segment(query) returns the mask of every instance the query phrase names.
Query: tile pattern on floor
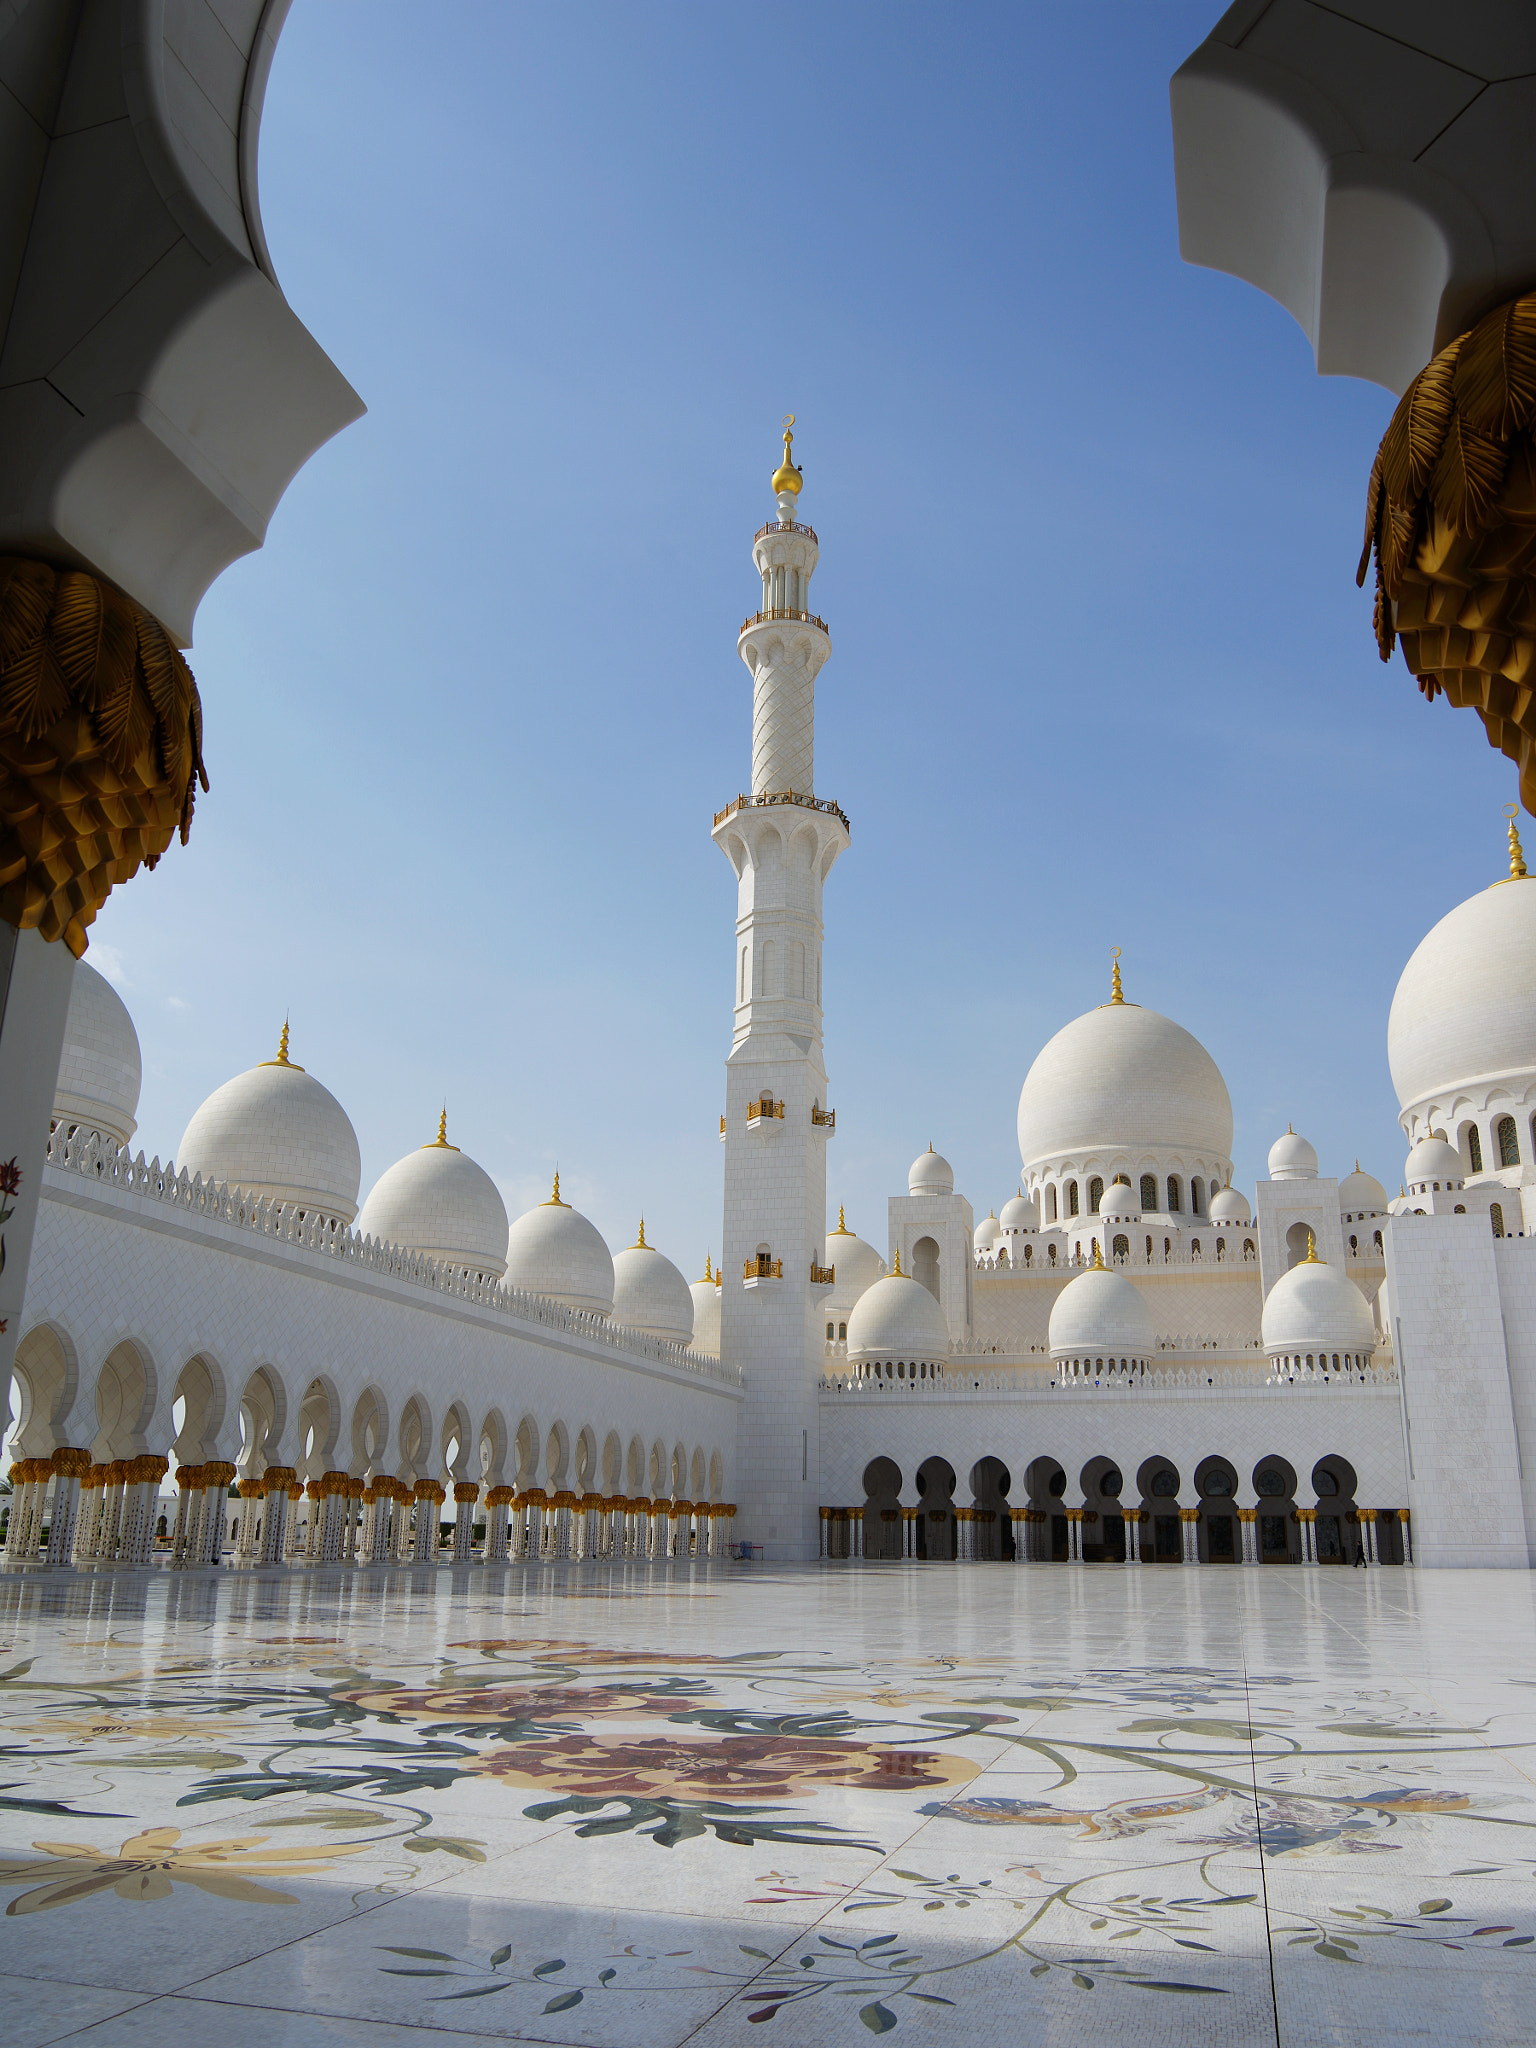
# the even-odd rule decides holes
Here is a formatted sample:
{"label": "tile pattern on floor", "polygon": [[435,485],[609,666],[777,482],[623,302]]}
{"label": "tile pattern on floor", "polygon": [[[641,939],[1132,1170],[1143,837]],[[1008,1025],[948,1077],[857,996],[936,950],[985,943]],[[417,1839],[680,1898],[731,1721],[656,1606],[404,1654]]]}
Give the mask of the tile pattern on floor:
{"label": "tile pattern on floor", "polygon": [[0,1876],[8,2037],[18,2042],[334,2042],[381,2048],[431,2036],[657,2048],[852,2042],[893,2031],[915,2039],[1215,2043],[1529,2042],[1536,2029],[1536,1591],[1525,1574],[937,1566],[791,1569],[570,1567],[281,1576],[161,1573],[0,1579]]}

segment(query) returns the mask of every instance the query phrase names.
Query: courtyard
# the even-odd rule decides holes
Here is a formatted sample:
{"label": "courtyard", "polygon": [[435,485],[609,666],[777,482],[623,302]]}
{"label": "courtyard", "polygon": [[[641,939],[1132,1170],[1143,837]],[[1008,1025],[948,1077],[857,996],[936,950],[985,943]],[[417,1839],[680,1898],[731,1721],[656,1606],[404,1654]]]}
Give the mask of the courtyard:
{"label": "courtyard", "polygon": [[19,1574],[0,1582],[5,1765],[0,1799],[7,2041],[380,2047],[496,2039],[668,2048],[673,2044],[862,2042],[871,2033],[956,2042],[1527,2042],[1536,2032],[1536,1604],[1528,1575],[1336,1570],[703,1565],[402,1571]]}

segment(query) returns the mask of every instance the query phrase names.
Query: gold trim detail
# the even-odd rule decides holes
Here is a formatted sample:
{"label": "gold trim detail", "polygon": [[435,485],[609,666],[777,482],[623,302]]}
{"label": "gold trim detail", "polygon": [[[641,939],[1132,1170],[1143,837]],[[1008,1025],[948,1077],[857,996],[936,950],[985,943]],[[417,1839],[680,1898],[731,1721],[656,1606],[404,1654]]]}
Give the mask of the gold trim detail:
{"label": "gold trim detail", "polygon": [[792,413],[785,416],[783,423],[783,461],[771,478],[771,488],[776,496],[786,492],[798,497],[803,485],[803,472],[792,460],[793,428],[796,416]]}
{"label": "gold trim detail", "polygon": [[440,1116],[438,1130],[435,1138],[419,1149],[441,1149],[452,1152],[457,1152],[461,1149],[448,1143],[446,1132],[446,1105],[444,1104]]}
{"label": "gold trim detail", "polygon": [[297,1072],[304,1072],[303,1068],[289,1058],[289,1021],[286,1015],[281,1030],[277,1054],[274,1059],[259,1064],[266,1067],[282,1067]]}

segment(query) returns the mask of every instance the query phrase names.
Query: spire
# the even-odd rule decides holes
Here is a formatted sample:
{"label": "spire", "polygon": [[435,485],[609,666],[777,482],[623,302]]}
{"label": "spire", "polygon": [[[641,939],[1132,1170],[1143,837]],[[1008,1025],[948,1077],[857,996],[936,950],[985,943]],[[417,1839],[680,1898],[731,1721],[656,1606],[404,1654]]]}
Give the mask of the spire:
{"label": "spire", "polygon": [[903,1277],[902,1272],[900,1252],[899,1247],[895,1254],[893,1273],[893,1277]]}
{"label": "spire", "polygon": [[1509,865],[1508,880],[1529,879],[1516,822],[1519,806],[1512,803],[1504,806],[1504,814],[1508,821]]}
{"label": "spire", "polygon": [[457,1152],[459,1148],[449,1144],[446,1134],[446,1105],[444,1102],[440,1115],[436,1138],[420,1149],[440,1149]]}
{"label": "spire", "polygon": [[653,1249],[646,1244],[644,1220],[642,1215],[640,1219],[638,1237],[635,1245],[630,1249]]}
{"label": "spire", "polygon": [[1096,1236],[1092,1241],[1093,1251],[1090,1270],[1105,1270],[1099,1241]]}
{"label": "spire", "polygon": [[844,1206],[840,1204],[839,1213],[839,1222],[836,1234],[850,1234],[847,1230],[845,1219],[845,1211]]}
{"label": "spire", "polygon": [[1112,951],[1111,1005],[1123,1005],[1125,1000],[1124,996],[1119,963],[1122,949],[1116,945]]}
{"label": "spire", "polygon": [[712,1268],[711,1258],[709,1254],[706,1255],[706,1268],[703,1278],[704,1284],[713,1284],[714,1276]]}
{"label": "spire", "polygon": [[794,464],[791,452],[795,414],[785,415],[783,423],[783,462],[772,476],[771,487],[776,497],[786,494],[797,497],[801,490],[803,482],[803,472]]}
{"label": "spire", "polygon": [[289,1021],[285,1013],[276,1058],[260,1064],[267,1066],[289,1068],[297,1073],[305,1071],[289,1059]]}
{"label": "spire", "polygon": [[557,1168],[554,1175],[552,1197],[542,1206],[554,1206],[565,1207],[569,1206],[562,1201],[560,1193],[560,1176]]}
{"label": "spire", "polygon": [[1313,1233],[1309,1227],[1308,1234],[1308,1250],[1306,1258],[1302,1263],[1309,1264],[1320,1264],[1325,1262],[1321,1261],[1316,1251],[1315,1238]]}

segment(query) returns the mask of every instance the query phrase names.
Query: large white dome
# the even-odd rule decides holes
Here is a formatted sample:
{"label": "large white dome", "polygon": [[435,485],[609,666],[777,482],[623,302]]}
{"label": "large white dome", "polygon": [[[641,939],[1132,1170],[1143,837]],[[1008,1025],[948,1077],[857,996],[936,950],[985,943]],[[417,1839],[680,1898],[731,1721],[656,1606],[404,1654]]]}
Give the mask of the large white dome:
{"label": "large white dome", "polygon": [[1370,1309],[1360,1291],[1341,1271],[1314,1257],[1299,1263],[1279,1278],[1266,1299],[1261,1318],[1262,1343],[1267,1354],[1290,1356],[1333,1352],[1370,1354],[1376,1341]]}
{"label": "large white dome", "polygon": [[1498,883],[1456,907],[1437,923],[1412,954],[1396,986],[1388,1022],[1388,1060],[1406,1131],[1417,1136],[1415,1110],[1423,1115],[1430,1107],[1447,1118],[1458,1094],[1467,1094],[1480,1109],[1495,1090],[1521,1101],[1536,1083],[1536,1008],[1530,993],[1536,986],[1536,877]]}
{"label": "large white dome", "polygon": [[1048,1328],[1048,1344],[1052,1360],[1113,1358],[1145,1363],[1155,1355],[1156,1341],[1151,1315],[1141,1292],[1119,1272],[1095,1264],[1077,1275],[1059,1294],[1051,1310]]}
{"label": "large white dome", "polygon": [[277,1057],[237,1076],[215,1091],[194,1114],[182,1136],[176,1163],[191,1175],[245,1189],[247,1193],[351,1223],[357,1211],[361,1164],[356,1134],[339,1102],[313,1077],[287,1059],[288,1031],[285,1023]]}
{"label": "large white dome", "polygon": [[507,1237],[505,1282],[508,1288],[552,1299],[578,1310],[600,1316],[610,1315],[614,1294],[614,1262],[601,1235],[589,1220],[560,1199],[558,1174],[551,1199],[522,1214],[511,1226]]}
{"label": "large white dome", "polygon": [[68,1127],[84,1126],[125,1145],[133,1136],[142,1076],[140,1048],[130,1013],[109,982],[83,959],[74,968],[63,1046],[55,1095],[54,1118]]}
{"label": "large white dome", "polygon": [[663,1255],[645,1243],[643,1219],[637,1242],[613,1258],[614,1283],[612,1321],[636,1332],[687,1345],[692,1341],[694,1322],[693,1296],[679,1269]]}
{"label": "large white dome", "polygon": [[924,1285],[898,1272],[889,1274],[863,1292],[848,1321],[848,1357],[850,1364],[885,1362],[940,1364],[948,1358],[950,1343],[947,1324],[940,1306]]}
{"label": "large white dome", "polygon": [[445,1265],[498,1279],[505,1271],[509,1221],[495,1182],[472,1159],[447,1142],[445,1112],[435,1141],[419,1148],[391,1166],[377,1181],[358,1214],[355,1227],[361,1235],[423,1253]]}
{"label": "large white dome", "polygon": [[1234,1123],[1228,1090],[1211,1056],[1188,1031],[1159,1013],[1122,1001],[1108,1003],[1074,1020],[1055,1035],[1035,1058],[1021,1089],[1017,1120],[1018,1141],[1025,1175],[1048,1170],[1056,1161],[1112,1152],[1203,1155],[1225,1163],[1230,1153]]}
{"label": "large white dome", "polygon": [[707,1260],[706,1277],[692,1284],[690,1289],[693,1305],[692,1349],[713,1358],[720,1356],[721,1292],[719,1283],[709,1269]]}

